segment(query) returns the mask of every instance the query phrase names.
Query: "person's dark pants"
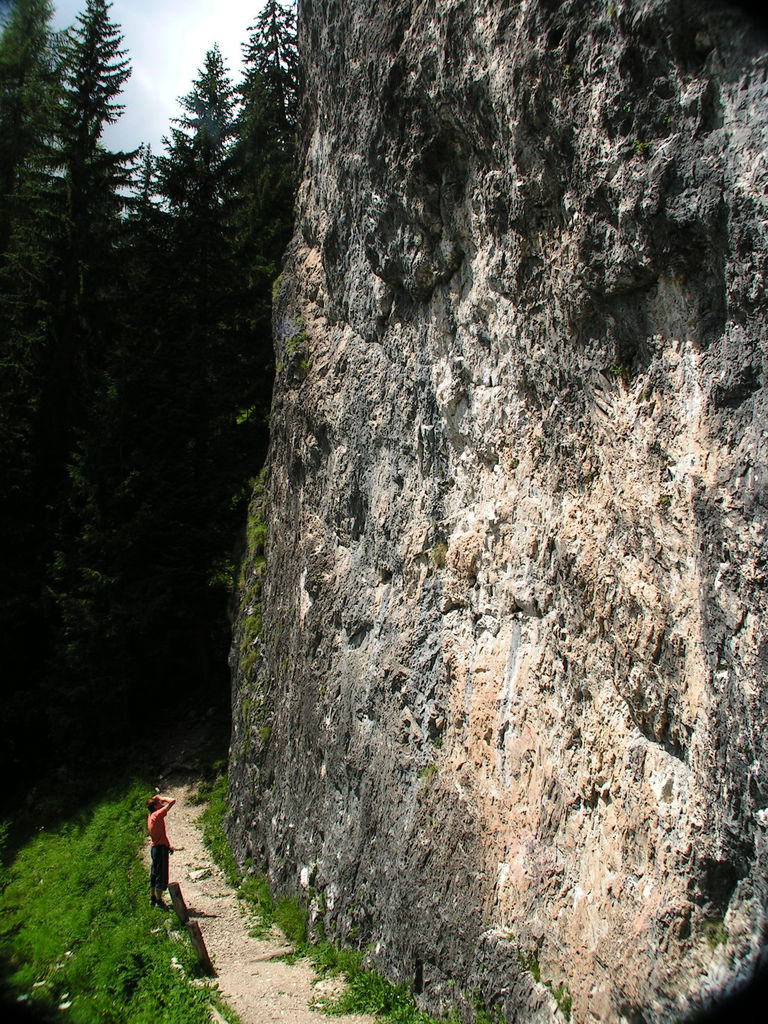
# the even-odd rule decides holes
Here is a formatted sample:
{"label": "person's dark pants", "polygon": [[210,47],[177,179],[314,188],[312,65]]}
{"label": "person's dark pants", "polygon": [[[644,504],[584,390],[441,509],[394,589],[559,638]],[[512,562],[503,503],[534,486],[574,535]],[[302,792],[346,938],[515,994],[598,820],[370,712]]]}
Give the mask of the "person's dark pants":
{"label": "person's dark pants", "polygon": [[151,891],[159,895],[167,889],[169,877],[169,850],[168,846],[162,845],[156,845],[151,847],[150,887]]}

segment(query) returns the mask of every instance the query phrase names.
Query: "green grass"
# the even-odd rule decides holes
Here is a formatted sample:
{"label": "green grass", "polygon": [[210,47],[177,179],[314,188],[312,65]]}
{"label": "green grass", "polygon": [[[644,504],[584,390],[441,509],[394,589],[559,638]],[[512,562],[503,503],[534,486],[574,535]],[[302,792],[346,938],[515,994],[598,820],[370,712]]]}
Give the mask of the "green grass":
{"label": "green grass", "polygon": [[[218,774],[199,788],[195,802],[206,804],[198,820],[202,828],[203,840],[215,862],[224,872],[230,884],[237,889],[238,897],[246,904],[252,915],[251,935],[260,936],[268,932],[274,923],[283,923],[288,930],[292,931],[288,912],[284,907],[279,911],[272,898],[266,879],[253,871],[244,875],[238,870],[224,830],[223,824],[227,809],[226,803],[227,781],[223,762],[218,765]],[[306,937],[306,917],[304,914],[301,936],[302,942]]]}
{"label": "green grass", "polygon": [[475,1024],[504,1024],[502,1013],[499,1008],[487,1009],[483,1004],[475,1007]]}
{"label": "green grass", "polygon": [[517,953],[518,961],[523,969],[529,972],[536,982],[540,982],[541,978],[539,962],[535,953],[518,949]]}
{"label": "green grass", "polygon": [[208,1024],[213,993],[206,987],[189,983],[200,975],[196,959],[186,936],[170,937],[164,923],[170,916],[148,906],[148,876],[139,856],[145,834],[145,799],[152,786],[139,781],[120,792],[105,796],[73,820],[49,831],[43,828],[4,865],[0,898],[0,959],[5,985],[15,997],[44,1011],[56,1011],[57,1020],[82,1024],[107,1021],[120,1024]]}
{"label": "green grass", "polygon": [[305,955],[309,958],[320,977],[341,975],[346,979],[347,985],[341,994],[323,1001],[324,1012],[330,1015],[355,1014],[370,1014],[385,1024],[438,1024],[436,1019],[418,1010],[409,992],[403,987],[393,985],[376,971],[363,966],[364,955],[359,951],[337,948],[327,942],[323,942],[307,949]]}
{"label": "green grass", "polygon": [[252,916],[252,923],[250,934],[254,937],[260,937],[266,934],[271,928],[275,920],[275,908],[266,878],[257,874],[245,876],[241,882],[238,894],[248,907]]}
{"label": "green grass", "polygon": [[405,989],[391,984],[374,970],[366,970],[360,969],[347,976],[347,986],[340,995],[326,1004],[325,1012],[336,1015],[368,1013],[389,1024],[434,1024],[434,1019],[416,1008],[411,997]]}
{"label": "green grass", "polygon": [[564,982],[562,982],[556,987],[548,985],[558,1007],[567,1022],[571,1020],[572,1003],[572,999]]}
{"label": "green grass", "polygon": [[274,922],[280,929],[289,941],[293,943],[298,949],[305,949],[307,941],[307,913],[305,908],[295,900],[288,898],[281,898],[274,904]]}
{"label": "green grass", "polygon": [[[234,886],[238,885],[240,876],[223,828],[223,820],[226,813],[226,801],[227,779],[225,774],[217,774],[213,781],[204,783],[200,788],[197,795],[197,802],[206,804],[199,819],[202,829],[204,843],[210,850],[215,862],[224,871],[228,881]],[[219,765],[220,772],[224,765],[222,761]]]}

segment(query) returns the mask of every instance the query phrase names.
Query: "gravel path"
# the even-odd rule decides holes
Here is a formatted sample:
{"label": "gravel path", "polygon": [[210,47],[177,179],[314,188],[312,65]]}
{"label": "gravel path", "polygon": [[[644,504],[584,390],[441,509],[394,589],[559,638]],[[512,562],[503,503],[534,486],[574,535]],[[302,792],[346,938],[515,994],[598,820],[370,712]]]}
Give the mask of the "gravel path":
{"label": "gravel path", "polygon": [[[375,1024],[370,1016],[344,1016],[329,1018],[313,1008],[322,996],[338,991],[339,979],[316,982],[313,970],[307,961],[288,964],[277,959],[291,950],[281,933],[274,929],[271,936],[256,939],[248,935],[249,925],[234,891],[204,845],[197,821],[202,808],[191,801],[199,782],[170,779],[163,782],[163,793],[177,800],[166,818],[168,838],[177,851],[170,858],[170,882],[178,882],[191,918],[198,921],[209,954],[213,963],[220,992],[245,1024],[319,1024],[333,1020],[343,1024]],[[176,914],[167,914],[171,929],[176,925]],[[148,837],[143,858],[149,865],[149,842]]]}

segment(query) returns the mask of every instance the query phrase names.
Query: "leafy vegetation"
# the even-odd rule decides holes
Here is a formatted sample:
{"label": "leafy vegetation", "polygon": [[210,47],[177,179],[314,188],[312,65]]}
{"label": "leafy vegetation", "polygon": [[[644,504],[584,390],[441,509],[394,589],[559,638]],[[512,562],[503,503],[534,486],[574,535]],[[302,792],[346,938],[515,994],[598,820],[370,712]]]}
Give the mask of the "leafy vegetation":
{"label": "leafy vegetation", "polygon": [[18,1001],[35,1007],[40,1012],[53,1011],[59,1020],[83,1024],[107,1020],[117,1024],[208,1024],[214,992],[200,980],[196,958],[187,939],[179,932],[177,941],[165,931],[163,914],[148,904],[148,877],[139,855],[144,836],[144,800],[151,787],[138,781],[126,789],[101,797],[69,823],[51,829],[44,827],[5,864],[0,902],[0,960],[4,982]]}
{"label": "leafy vegetation", "polygon": [[703,926],[703,933],[710,948],[715,950],[718,946],[727,942],[729,934],[721,918],[705,920]]}
{"label": "leafy vegetation", "polygon": [[435,1019],[417,1009],[410,994],[401,986],[394,986],[376,971],[363,966],[363,954],[347,951],[337,951],[331,948],[318,950],[317,956],[311,953],[310,958],[321,975],[340,973],[345,977],[347,984],[340,995],[325,1002],[324,1008],[327,1013],[336,1015],[362,1013],[370,1013],[387,1024],[436,1024]]}
{"label": "leafy vegetation", "polygon": [[564,981],[556,986],[550,981],[542,981],[540,966],[536,952],[518,949],[517,953],[518,961],[523,969],[529,972],[535,981],[543,984],[551,993],[559,1009],[566,1021],[570,1021],[572,1005],[572,1000]]}
{"label": "leafy vegetation", "polygon": [[572,1003],[572,999],[567,990],[565,982],[561,982],[558,986],[547,985],[550,989],[557,1005],[560,1011],[563,1015],[566,1021],[570,1021],[571,1017]]}
{"label": "leafy vegetation", "polygon": [[479,997],[477,997],[475,1008],[475,1024],[504,1024],[503,1016],[500,1009],[496,1007],[489,1009],[483,1004]]}
{"label": "leafy vegetation", "polygon": [[530,973],[536,982],[540,982],[541,978],[539,962],[536,953],[532,952],[527,952],[518,948],[518,960],[522,968]]}
{"label": "leafy vegetation", "polygon": [[613,377],[621,381],[626,388],[631,384],[632,375],[631,369],[627,364],[619,362],[612,362],[608,368],[608,373]]}
{"label": "leafy vegetation", "polygon": [[223,828],[223,822],[226,812],[226,789],[227,785],[226,774],[222,774],[224,767],[224,763],[220,762],[215,766],[212,780],[201,785],[197,795],[196,801],[204,804],[199,820],[204,842],[211,852],[215,861],[224,872],[227,879],[233,886],[239,883],[239,873]]}
{"label": "leafy vegetation", "polygon": [[436,543],[430,551],[432,563],[436,568],[440,569],[445,567],[446,563],[448,547],[446,543],[441,541]]}

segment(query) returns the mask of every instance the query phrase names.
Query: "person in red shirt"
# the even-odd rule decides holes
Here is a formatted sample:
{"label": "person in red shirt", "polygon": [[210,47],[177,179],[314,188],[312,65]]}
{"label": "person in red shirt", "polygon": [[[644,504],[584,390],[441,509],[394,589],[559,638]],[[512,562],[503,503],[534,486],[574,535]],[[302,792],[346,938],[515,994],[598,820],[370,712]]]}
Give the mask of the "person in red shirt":
{"label": "person in red shirt", "polygon": [[169,842],[166,831],[165,818],[169,810],[175,803],[175,799],[157,794],[147,802],[148,815],[147,828],[151,841],[150,898],[150,906],[168,909],[163,899],[163,893],[168,888],[169,868],[169,853],[174,851]]}

